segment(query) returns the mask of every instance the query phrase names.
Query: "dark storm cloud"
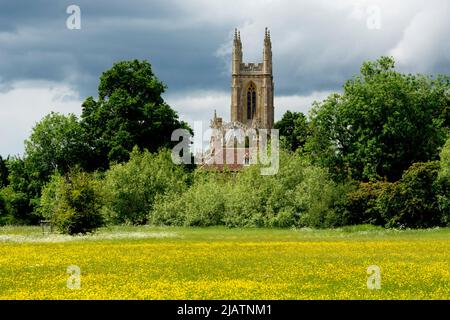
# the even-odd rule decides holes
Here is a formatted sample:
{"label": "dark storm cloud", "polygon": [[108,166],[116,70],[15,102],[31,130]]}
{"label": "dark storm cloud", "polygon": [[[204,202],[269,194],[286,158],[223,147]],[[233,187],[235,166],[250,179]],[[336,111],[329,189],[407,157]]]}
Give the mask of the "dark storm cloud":
{"label": "dark storm cloud", "polygon": [[1,24],[0,33],[0,77],[3,87],[14,81],[35,79],[67,82],[79,89],[81,97],[95,94],[99,75],[116,61],[127,59],[147,59],[152,63],[155,73],[173,90],[206,87],[218,88],[224,81],[221,68],[214,53],[223,40],[228,31],[217,28],[205,29],[203,25],[189,24],[183,26],[182,10],[163,2],[125,1],[116,2],[102,1],[78,1],[77,5],[81,6],[82,30],[68,30],[65,23],[68,16],[65,9],[73,2],[42,1],[18,1],[1,4],[0,17]]}
{"label": "dark storm cloud", "polygon": [[[450,62],[446,47],[438,44],[448,41],[447,29],[439,25],[442,19],[428,21],[426,17],[414,24],[415,17],[428,10],[433,17],[449,9],[444,1],[400,1],[393,3],[381,0],[374,1],[380,10],[382,21],[380,30],[370,30],[366,24],[370,3],[363,1],[251,1],[162,1],[54,1],[46,0],[22,1],[2,1],[0,7],[0,89],[7,90],[9,84],[18,80],[47,80],[66,83],[79,90],[81,98],[95,94],[99,75],[116,61],[127,59],[148,59],[159,77],[169,86],[168,92],[176,93],[203,90],[228,91],[231,33],[235,26],[240,27],[244,41],[244,56],[253,61],[260,59],[264,26],[272,28],[276,90],[279,95],[307,95],[314,91],[339,90],[345,80],[357,73],[362,61],[397,52],[405,61],[399,61],[400,67],[412,72],[416,71],[450,73]],[[82,30],[67,30],[65,23],[67,18],[66,9],[71,3],[81,6]],[[408,48],[423,47],[419,41],[430,37],[438,39],[425,45],[431,48],[418,55],[425,67],[415,70],[418,64]],[[415,37],[404,36],[409,27],[413,32],[424,31]],[[432,35],[425,33],[430,25],[435,27]]]}

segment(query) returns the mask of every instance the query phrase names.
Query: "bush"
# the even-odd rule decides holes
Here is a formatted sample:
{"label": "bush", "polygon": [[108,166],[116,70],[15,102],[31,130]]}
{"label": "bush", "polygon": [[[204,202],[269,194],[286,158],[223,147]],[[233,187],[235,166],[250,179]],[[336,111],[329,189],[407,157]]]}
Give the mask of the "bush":
{"label": "bush", "polygon": [[438,202],[440,210],[443,212],[444,218],[445,216],[448,225],[450,222],[450,137],[446,142],[440,153],[440,168],[436,185],[438,189]]}
{"label": "bush", "polygon": [[[225,207],[224,223],[228,226],[233,227],[255,227],[264,226],[268,217],[269,205],[275,206],[277,201],[276,192],[277,187],[272,176],[261,176],[259,166],[255,165],[247,168],[230,178],[222,189],[224,193]],[[270,192],[273,191],[272,198]]]}
{"label": "bush", "polygon": [[343,187],[332,182],[326,169],[315,167],[310,165],[304,169],[304,179],[298,186],[297,184],[295,195],[296,207],[304,209],[304,214],[300,216],[300,226],[311,227],[317,227],[322,228],[339,226],[343,224],[339,219],[335,210],[335,204],[340,201],[342,195],[341,190]]}
{"label": "bush", "polygon": [[439,189],[437,185],[437,180],[439,169],[439,162],[433,160],[432,162],[416,163],[406,170],[401,179],[397,182],[393,183],[381,193],[378,202],[378,206],[387,223],[386,227],[430,228],[428,227],[445,226],[448,222],[448,214],[439,209],[438,196]]}
{"label": "bush", "polygon": [[339,214],[341,225],[356,225],[363,224],[384,225],[386,222],[378,205],[378,199],[380,195],[385,189],[390,187],[391,183],[378,181],[376,182],[365,182],[352,184],[347,191],[344,201],[337,205],[337,211],[341,214]]}
{"label": "bush", "polygon": [[63,186],[65,181],[63,176],[56,171],[50,178],[50,180],[45,186],[42,190],[42,193],[37,211],[41,217],[47,220],[51,220],[53,217],[55,212],[58,205],[59,198],[58,197],[58,193]]}
{"label": "bush", "polygon": [[161,225],[192,226],[203,226],[224,225],[223,219],[225,210],[224,195],[224,187],[217,178],[214,173],[209,173],[215,177],[201,175],[197,170],[197,181],[188,189],[184,193],[172,192],[169,194],[158,196],[152,209],[149,215],[149,219],[151,223]]}
{"label": "bush", "polygon": [[3,194],[1,189],[0,192],[0,225],[8,224],[9,218],[6,206],[6,199],[5,201]]}
{"label": "bush", "polygon": [[7,187],[0,190],[0,224],[30,224],[34,223],[38,220],[38,216],[35,214],[29,214],[32,210],[32,206],[29,197],[25,193],[14,190],[11,185]]}
{"label": "bush", "polygon": [[63,177],[59,176],[54,176],[49,184],[45,187],[40,209],[44,216],[50,219],[60,232],[71,235],[81,233],[86,233],[91,232],[103,225],[104,220],[101,214],[102,198],[100,190],[100,183],[93,175],[82,171],[74,170]]}
{"label": "bush", "polygon": [[284,152],[280,152],[280,171],[274,176],[262,176],[258,165],[248,167],[235,174],[208,172],[199,169],[195,172],[193,185],[182,194],[175,193],[157,198],[149,216],[150,222],[155,224],[208,226],[221,224],[232,227],[258,227],[262,226],[273,227],[309,226],[324,227],[338,225],[339,221],[333,209],[334,204],[342,195],[341,191],[329,178],[326,170],[311,166],[308,160],[296,154]]}
{"label": "bush", "polygon": [[147,151],[141,152],[136,148],[134,148],[129,161],[126,163],[113,165],[106,173],[104,184],[105,204],[105,215],[109,223],[143,224],[147,222],[148,213],[151,209],[157,195],[163,195],[170,192],[175,193],[179,193],[186,188],[188,176],[181,166],[172,163],[170,150],[163,150],[153,155]]}

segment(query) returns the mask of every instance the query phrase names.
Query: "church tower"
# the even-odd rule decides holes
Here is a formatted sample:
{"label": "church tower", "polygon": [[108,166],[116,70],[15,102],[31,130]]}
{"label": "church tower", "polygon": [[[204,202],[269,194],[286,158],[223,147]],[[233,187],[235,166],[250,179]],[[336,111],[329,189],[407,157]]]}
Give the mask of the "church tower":
{"label": "church tower", "polygon": [[265,33],[262,63],[243,63],[243,57],[242,44],[239,31],[236,28],[234,36],[232,56],[231,110],[231,122],[239,122],[248,127],[267,129],[272,129],[274,121],[274,107],[273,103],[274,91],[272,67],[272,53],[270,31],[266,28]]}

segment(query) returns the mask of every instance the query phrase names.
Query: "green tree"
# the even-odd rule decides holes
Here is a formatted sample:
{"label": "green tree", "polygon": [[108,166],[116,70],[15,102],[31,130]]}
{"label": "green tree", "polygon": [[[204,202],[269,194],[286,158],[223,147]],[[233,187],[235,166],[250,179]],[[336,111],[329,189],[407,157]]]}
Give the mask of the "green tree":
{"label": "green tree", "polygon": [[441,150],[440,155],[440,170],[439,174],[441,177],[450,179],[450,135],[449,137]]}
{"label": "green tree", "polygon": [[7,162],[7,158],[6,160],[4,159],[0,156],[0,189],[8,185],[8,175]]}
{"label": "green tree", "polygon": [[33,214],[33,210],[39,201],[40,183],[32,178],[24,160],[18,157],[13,157],[8,159],[7,163],[8,175],[8,186],[2,190],[4,200],[6,204],[6,210],[10,218],[10,222],[19,223],[36,223],[38,220],[38,216]]}
{"label": "green tree", "polygon": [[315,103],[311,113],[311,125],[312,135],[307,144],[309,150],[316,161],[326,166],[339,178],[349,177],[365,181],[385,178],[390,181],[396,181],[412,163],[437,159],[439,149],[445,140],[447,130],[445,110],[448,109],[449,77],[430,77],[422,75],[401,74],[394,70],[394,59],[387,57],[383,57],[376,61],[363,63],[360,75],[346,82],[343,94],[333,94],[321,103]]}
{"label": "green tree", "polygon": [[5,197],[9,208],[10,214],[17,222],[36,223],[40,217],[36,209],[40,200],[41,190],[55,171],[65,174],[73,166],[84,166],[90,152],[84,132],[75,115],[64,115],[52,112],[35,125],[30,136],[25,142],[25,155],[23,159],[17,157],[9,159],[7,163],[9,175],[8,197]]}
{"label": "green tree", "polygon": [[289,150],[296,151],[299,147],[303,147],[306,142],[307,138],[309,134],[309,129],[306,117],[303,113],[299,112],[293,112],[289,111],[285,112],[281,120],[277,121],[274,126],[275,129],[279,129],[280,138],[284,139],[286,146]]}
{"label": "green tree", "polygon": [[224,225],[232,227],[326,227],[335,226],[341,223],[332,206],[346,193],[330,179],[326,169],[311,165],[307,158],[294,153],[280,150],[280,171],[274,176],[262,176],[259,165],[247,167],[234,174],[230,174],[219,172],[206,172],[201,167],[194,172],[192,185],[183,192],[179,193],[170,193],[156,198],[149,215],[149,221],[153,224],[199,226]]}
{"label": "green tree", "polygon": [[74,169],[64,176],[56,176],[48,185],[48,190],[44,191],[45,197],[44,208],[51,210],[45,214],[51,219],[60,232],[71,235],[91,232],[104,225],[104,220],[101,212],[101,208],[103,203],[100,183],[93,174]]}
{"label": "green tree", "polygon": [[6,201],[3,194],[3,190],[1,188],[0,191],[0,225],[3,225],[7,223],[9,219],[8,212],[6,206]]}
{"label": "green tree", "polygon": [[440,169],[438,175],[437,185],[438,189],[438,201],[440,209],[447,215],[448,219],[448,223],[450,223],[450,136],[447,140],[440,153]]}
{"label": "green tree", "polygon": [[182,166],[174,164],[171,159],[171,151],[162,149],[157,153],[152,154],[147,151],[140,152],[137,147],[135,147],[128,162],[113,165],[106,173],[104,181],[105,209],[105,215],[109,223],[118,223],[141,224],[147,222],[147,216],[154,202],[156,196],[168,193],[179,193],[186,188],[187,175]]}
{"label": "green tree", "polygon": [[401,179],[383,190],[378,199],[378,206],[386,220],[388,227],[428,228],[438,226],[446,226],[449,221],[449,217],[448,212],[441,210],[438,197],[439,191],[436,181],[438,176],[439,168],[439,161],[431,161],[423,163],[415,163],[405,171]]}
{"label": "green tree", "polygon": [[182,127],[188,128],[186,124],[178,120],[177,113],[164,102],[162,95],[166,87],[153,73],[150,63],[146,61],[131,60],[115,63],[112,68],[102,74],[98,90],[99,97],[97,101],[91,96],[83,103],[82,124],[89,136],[89,140],[94,150],[95,162],[94,167],[100,167],[107,168],[110,161],[122,162],[129,159],[129,154],[135,145],[153,152],[162,147],[172,147],[171,136],[173,130]]}
{"label": "green tree", "polygon": [[62,174],[66,173],[71,167],[78,166],[84,166],[86,161],[86,157],[89,157],[90,150],[86,140],[86,136],[76,116],[72,114],[68,115],[64,115],[52,112],[35,125],[29,138],[25,142],[25,157],[26,167],[30,172],[32,179],[41,183],[40,187],[47,182],[49,177],[56,171]]}

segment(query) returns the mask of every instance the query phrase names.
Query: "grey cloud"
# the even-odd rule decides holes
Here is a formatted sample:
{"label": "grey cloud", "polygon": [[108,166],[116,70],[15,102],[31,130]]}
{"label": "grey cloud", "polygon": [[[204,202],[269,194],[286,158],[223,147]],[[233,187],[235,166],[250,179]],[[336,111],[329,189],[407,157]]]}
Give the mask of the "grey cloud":
{"label": "grey cloud", "polygon": [[[313,91],[338,90],[345,80],[357,73],[362,62],[391,52],[402,39],[405,30],[415,15],[428,8],[419,1],[404,1],[400,4],[392,4],[379,0],[383,21],[381,30],[369,30],[366,25],[366,5],[356,2],[343,1],[337,6],[335,2],[313,1],[294,2],[288,1],[245,2],[177,1],[76,1],[82,11],[82,30],[67,30],[65,26],[67,15],[65,10],[72,1],[33,0],[1,2],[0,19],[0,35],[1,45],[0,75],[3,84],[18,80],[41,79],[68,83],[80,91],[80,96],[95,95],[99,74],[118,60],[137,58],[150,60],[158,76],[175,92],[203,89],[212,90],[228,90],[229,78],[227,71],[231,41],[230,32],[235,26],[241,27],[244,41],[244,55],[252,59],[258,59],[262,48],[262,33],[266,25],[272,28],[276,87],[279,94],[308,94]],[[420,71],[449,73],[450,68],[448,56],[437,56],[429,69]],[[217,52],[222,45],[226,47],[225,53],[218,57]],[[437,0],[429,2],[429,6],[443,4]],[[447,35],[442,35],[443,40],[449,40]],[[254,10],[260,4],[260,10]]]}

